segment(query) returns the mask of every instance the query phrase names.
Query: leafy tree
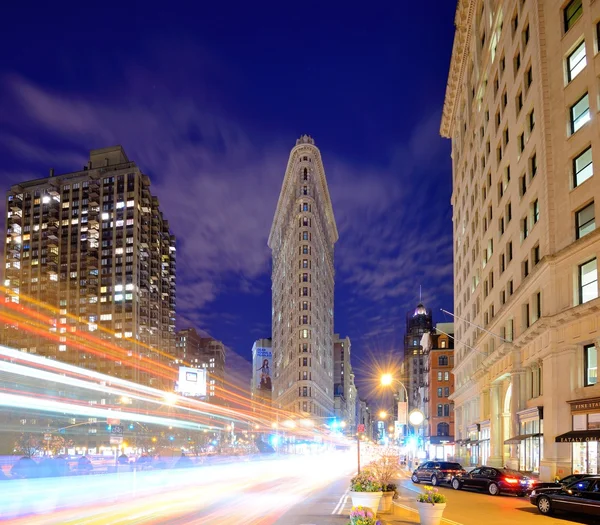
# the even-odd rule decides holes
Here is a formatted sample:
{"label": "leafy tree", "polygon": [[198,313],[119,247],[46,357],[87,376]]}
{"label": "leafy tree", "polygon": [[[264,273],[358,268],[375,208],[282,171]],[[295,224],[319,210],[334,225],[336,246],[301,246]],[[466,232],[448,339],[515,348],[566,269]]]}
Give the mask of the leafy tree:
{"label": "leafy tree", "polygon": [[15,452],[19,453],[27,457],[33,456],[44,449],[44,444],[43,435],[38,433],[21,433],[17,439],[14,448]]}

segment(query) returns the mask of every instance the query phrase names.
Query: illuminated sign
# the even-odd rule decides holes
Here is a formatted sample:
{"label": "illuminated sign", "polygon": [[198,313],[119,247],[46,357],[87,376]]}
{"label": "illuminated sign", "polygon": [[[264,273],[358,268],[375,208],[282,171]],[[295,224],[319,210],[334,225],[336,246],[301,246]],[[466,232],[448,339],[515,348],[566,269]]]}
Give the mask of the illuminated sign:
{"label": "illuminated sign", "polygon": [[202,397],[206,396],[206,370],[202,368],[200,369],[185,367],[179,367],[179,379],[175,390],[182,395],[187,396],[197,396]]}

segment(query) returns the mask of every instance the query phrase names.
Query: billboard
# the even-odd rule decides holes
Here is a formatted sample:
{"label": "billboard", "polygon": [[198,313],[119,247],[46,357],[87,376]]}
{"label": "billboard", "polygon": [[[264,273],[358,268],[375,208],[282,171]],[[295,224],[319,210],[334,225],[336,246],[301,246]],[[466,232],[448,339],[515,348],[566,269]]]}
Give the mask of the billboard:
{"label": "billboard", "polygon": [[266,390],[271,391],[272,389],[271,373],[272,357],[272,352],[271,348],[265,348],[257,347],[254,361],[256,388],[260,390]]}
{"label": "billboard", "polygon": [[398,401],[398,416],[397,420],[399,424],[403,425],[407,425],[408,405],[408,404],[409,403],[400,401],[399,403]]}
{"label": "billboard", "polygon": [[176,390],[179,394],[186,396],[198,396],[202,397],[206,396],[206,369],[201,368],[179,367],[179,379],[177,383]]}

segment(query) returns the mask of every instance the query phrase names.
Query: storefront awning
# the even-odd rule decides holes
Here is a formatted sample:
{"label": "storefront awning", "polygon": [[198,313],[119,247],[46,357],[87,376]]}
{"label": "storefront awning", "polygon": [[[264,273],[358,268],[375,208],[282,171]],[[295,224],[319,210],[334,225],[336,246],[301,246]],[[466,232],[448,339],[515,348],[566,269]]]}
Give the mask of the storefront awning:
{"label": "storefront awning", "polygon": [[527,438],[534,437],[539,437],[543,435],[539,433],[535,433],[537,434],[532,434],[518,435],[504,441],[505,446],[506,445],[515,444],[519,444]]}
{"label": "storefront awning", "polygon": [[588,430],[571,431],[557,436],[556,435],[555,442],[564,443],[591,442],[596,442],[600,441],[600,429],[592,429]]}

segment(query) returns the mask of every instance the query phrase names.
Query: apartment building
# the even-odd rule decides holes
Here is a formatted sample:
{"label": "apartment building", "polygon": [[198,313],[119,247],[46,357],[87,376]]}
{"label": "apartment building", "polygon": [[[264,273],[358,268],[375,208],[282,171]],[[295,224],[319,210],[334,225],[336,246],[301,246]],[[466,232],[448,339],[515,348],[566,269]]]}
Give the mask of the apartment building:
{"label": "apartment building", "polygon": [[150,180],[134,162],[129,161],[122,146],[91,150],[88,164],[80,171],[56,175],[52,169],[48,177],[24,182],[10,187],[6,199],[6,230],[3,313],[7,321],[2,332],[3,343],[15,348],[107,374],[158,387],[172,387],[174,377],[168,366],[174,354],[175,333],[176,253],[175,239],[159,207],[158,199],[150,192]]}

